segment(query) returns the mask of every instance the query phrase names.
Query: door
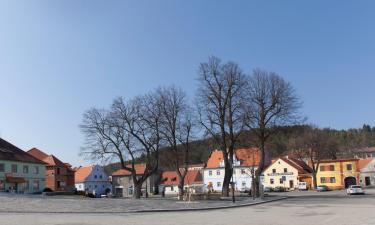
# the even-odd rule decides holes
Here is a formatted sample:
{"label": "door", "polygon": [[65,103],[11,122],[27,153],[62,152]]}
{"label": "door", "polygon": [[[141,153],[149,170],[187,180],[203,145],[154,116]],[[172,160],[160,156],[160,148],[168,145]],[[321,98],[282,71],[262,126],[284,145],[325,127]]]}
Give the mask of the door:
{"label": "door", "polygon": [[289,187],[290,189],[294,188],[294,182],[295,181],[291,180],[289,182]]}
{"label": "door", "polygon": [[370,186],[371,184],[370,177],[365,177],[365,184],[366,186]]}
{"label": "door", "polygon": [[356,179],[357,178],[351,177],[346,177],[344,181],[345,185],[345,188],[347,188],[351,185],[355,185],[357,184]]}

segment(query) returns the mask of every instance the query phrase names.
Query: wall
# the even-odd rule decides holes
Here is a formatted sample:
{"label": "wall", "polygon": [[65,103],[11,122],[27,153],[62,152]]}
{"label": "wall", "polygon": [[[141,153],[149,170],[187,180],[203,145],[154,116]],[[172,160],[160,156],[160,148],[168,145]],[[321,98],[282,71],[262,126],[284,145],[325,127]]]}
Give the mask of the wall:
{"label": "wall", "polygon": [[[291,189],[295,189],[298,188],[298,170],[287,163],[281,159],[279,159],[276,161],[263,172],[264,176],[264,186],[267,187],[273,187],[271,188],[279,187],[283,187]],[[286,179],[286,180],[281,183],[280,182],[280,178],[281,180],[284,175]],[[290,181],[294,182],[292,187],[290,187]],[[287,173],[283,172],[285,167],[287,169]],[[275,169],[277,173],[273,173],[273,169]],[[271,179],[273,179],[273,184],[271,183]]]}
{"label": "wall", "polygon": [[[325,185],[332,189],[341,189],[345,188],[345,178],[350,177],[354,177],[356,180],[358,185],[359,181],[359,173],[357,170],[357,162],[355,161],[331,161],[333,162],[328,162],[320,163],[318,170],[317,177],[317,185]],[[334,166],[334,171],[325,171],[321,171],[321,166],[323,166],[328,170],[329,165],[330,166]],[[352,165],[352,170],[348,170],[347,167],[348,163]],[[325,182],[321,182],[324,178]]]}
{"label": "wall", "polygon": [[[23,177],[27,183],[17,185],[17,192],[26,193],[42,192],[45,187],[45,164],[36,164],[24,162],[10,161],[0,160],[0,164],[4,164],[4,171],[0,173],[0,179],[4,184],[0,191],[4,191],[9,190],[9,188],[15,187],[15,185],[10,183],[6,183],[6,174],[10,174],[15,177]],[[11,168],[13,164],[17,165],[17,173],[12,173]],[[33,184],[34,180],[35,181],[39,182],[39,187],[34,189]],[[28,172],[24,174],[23,167],[28,165]],[[33,171],[36,166],[39,169],[37,174]]]}
{"label": "wall", "polygon": [[[204,169],[203,176],[204,184],[207,189],[212,183],[212,188],[214,191],[221,192],[224,178],[225,171],[224,168],[219,168],[217,169]],[[235,183],[235,187],[236,191],[241,191],[250,190],[252,181],[251,174],[251,168],[249,167],[236,167],[233,175],[233,179]],[[210,171],[212,171],[212,173],[210,176]],[[240,172],[243,170],[245,173]],[[219,171],[219,174],[217,174],[217,171]],[[256,170],[256,167],[253,169]],[[219,183],[220,185],[217,184]]]}

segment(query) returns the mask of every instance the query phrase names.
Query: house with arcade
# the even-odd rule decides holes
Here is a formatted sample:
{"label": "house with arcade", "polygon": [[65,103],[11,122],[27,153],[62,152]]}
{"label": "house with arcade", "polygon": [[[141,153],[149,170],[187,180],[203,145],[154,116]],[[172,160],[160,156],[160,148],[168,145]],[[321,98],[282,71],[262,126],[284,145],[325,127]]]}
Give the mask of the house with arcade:
{"label": "house with arcade", "polygon": [[75,171],[72,169],[70,164],[64,163],[55,156],[53,155],[49,155],[42,151],[36,148],[31,148],[27,153],[42,161],[46,164],[45,175],[45,186],[55,192],[70,192],[74,191],[75,187],[74,176]]}

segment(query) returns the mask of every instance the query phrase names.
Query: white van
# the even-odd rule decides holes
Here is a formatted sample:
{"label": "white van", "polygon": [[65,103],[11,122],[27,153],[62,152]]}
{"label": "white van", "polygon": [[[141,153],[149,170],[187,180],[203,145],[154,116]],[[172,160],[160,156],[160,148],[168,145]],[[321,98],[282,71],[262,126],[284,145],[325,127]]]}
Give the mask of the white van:
{"label": "white van", "polygon": [[298,189],[301,190],[308,190],[308,183],[306,182],[299,182],[298,185]]}

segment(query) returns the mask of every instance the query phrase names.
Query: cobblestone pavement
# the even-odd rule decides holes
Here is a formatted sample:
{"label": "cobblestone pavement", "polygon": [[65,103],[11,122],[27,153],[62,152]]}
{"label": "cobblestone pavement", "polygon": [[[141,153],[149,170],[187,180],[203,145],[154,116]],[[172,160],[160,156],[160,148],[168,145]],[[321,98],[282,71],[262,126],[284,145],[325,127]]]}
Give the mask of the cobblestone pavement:
{"label": "cobblestone pavement", "polygon": [[[55,213],[60,212],[77,212],[84,213],[99,212],[103,213],[118,212],[129,212],[151,210],[163,210],[186,209],[203,208],[222,207],[261,202],[261,200],[254,200],[248,197],[239,197],[234,205],[230,200],[212,201],[180,202],[172,198],[153,198],[137,200],[131,199],[107,198],[98,198],[96,199],[86,198],[79,196],[52,196],[30,195],[25,195],[7,194],[0,194],[0,212],[32,213],[43,212]],[[264,200],[271,200],[280,197],[269,197]]]}
{"label": "cobblestone pavement", "polygon": [[374,192],[364,196],[347,196],[342,192],[316,193],[308,192],[306,193],[288,193],[294,196],[286,200],[248,207],[235,208],[222,210],[178,212],[157,213],[97,214],[99,213],[83,214],[44,214],[0,213],[0,225],[10,225],[118,225],[203,225],[226,225],[230,224],[243,225],[312,225],[320,224],[325,225],[375,225],[375,198]]}

